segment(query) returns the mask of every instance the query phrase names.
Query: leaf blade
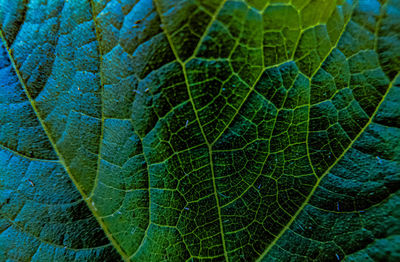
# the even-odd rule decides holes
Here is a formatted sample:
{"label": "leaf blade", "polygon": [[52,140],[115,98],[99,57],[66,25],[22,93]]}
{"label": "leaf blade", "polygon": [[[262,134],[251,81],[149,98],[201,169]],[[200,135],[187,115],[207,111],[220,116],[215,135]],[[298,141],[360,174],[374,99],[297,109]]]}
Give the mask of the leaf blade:
{"label": "leaf blade", "polygon": [[[95,63],[84,65],[94,68],[95,79],[87,87],[96,86],[93,111],[85,106],[85,100],[78,101],[80,110],[90,114],[73,112],[74,118],[69,122],[84,126],[85,132],[69,125],[69,131],[56,146],[67,156],[66,164],[78,186],[82,187],[93,212],[109,233],[109,237],[127,260],[184,260],[195,258],[230,260],[246,258],[250,260],[269,251],[296,219],[325,175],[343,156],[370,123],[373,116],[385,97],[395,75],[390,63],[396,68],[396,61],[388,57],[395,50],[385,37],[394,38],[390,31],[396,31],[395,25],[386,18],[395,2],[389,0],[383,6],[359,2],[352,17],[348,2],[320,2],[314,1],[272,4],[250,1],[245,4],[233,1],[204,3],[184,1],[171,5],[164,0],[157,15],[153,1],[120,4],[98,1],[91,8],[96,23],[90,27],[96,31],[95,41],[103,50]],[[213,17],[204,25],[200,25],[202,34],[192,38],[197,33],[186,29],[198,26],[193,18]],[[320,4],[327,16],[311,16],[315,4]],[[86,153],[85,168],[70,157]],[[232,50],[218,48],[218,42],[233,46]],[[85,151],[76,146],[79,137],[83,138]],[[53,123],[62,123],[62,119],[52,116]],[[174,27],[182,31],[183,35],[174,34]],[[293,18],[288,14],[301,5],[301,11],[294,10]],[[30,91],[36,96],[34,80]],[[231,34],[233,41],[229,42],[226,31]]]}

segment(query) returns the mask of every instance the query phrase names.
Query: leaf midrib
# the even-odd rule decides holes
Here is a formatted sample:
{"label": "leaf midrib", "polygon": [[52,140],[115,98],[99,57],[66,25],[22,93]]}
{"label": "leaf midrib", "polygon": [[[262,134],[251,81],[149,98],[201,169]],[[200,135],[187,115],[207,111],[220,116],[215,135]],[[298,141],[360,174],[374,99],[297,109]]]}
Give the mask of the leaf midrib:
{"label": "leaf midrib", "polygon": [[[212,144],[208,140],[206,136],[202,126],[191,94],[189,81],[188,80],[186,69],[186,64],[181,60],[173,43],[170,35],[165,27],[163,27],[163,31],[167,38],[170,46],[178,63],[181,65],[184,77],[188,95],[194,112],[196,117],[196,120],[198,124],[203,137],[208,148],[211,173],[212,177],[214,195],[216,202],[217,207],[219,224],[223,249],[225,261],[229,261],[227,251],[224,235],[224,232],[222,223],[221,206],[219,202],[218,194],[216,184],[213,161],[212,156]],[[192,56],[185,61],[189,61],[195,54],[200,46],[203,39],[207,34],[209,30],[219,14],[221,10],[225,4],[226,0],[223,0],[216,10],[214,15],[211,19],[197,45]],[[154,0],[157,12],[160,17],[161,23],[163,23],[163,19],[162,13],[159,6],[158,0]]]}
{"label": "leaf midrib", "polygon": [[96,219],[103,230],[105,234],[116,249],[123,259],[127,261],[128,256],[121,248],[117,241],[113,238],[112,234],[108,229],[107,225],[101,220],[100,216],[95,208],[90,204],[88,197],[73,176],[71,171],[68,167],[62,155],[57,148],[55,142],[46,127],[44,122],[40,116],[39,111],[32,97],[28,91],[25,83],[20,73],[13,57],[11,53],[7,42],[3,34],[3,30],[1,27],[0,32],[0,37],[7,51],[8,56],[13,68],[26,95],[38,120],[46,135],[49,140],[51,145],[61,164],[86,203],[93,215]]}

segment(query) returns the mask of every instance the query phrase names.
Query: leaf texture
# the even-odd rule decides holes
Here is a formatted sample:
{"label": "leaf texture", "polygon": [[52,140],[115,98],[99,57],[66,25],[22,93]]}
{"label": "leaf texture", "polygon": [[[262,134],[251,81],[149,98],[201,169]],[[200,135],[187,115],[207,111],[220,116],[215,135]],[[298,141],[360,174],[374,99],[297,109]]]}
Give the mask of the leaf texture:
{"label": "leaf texture", "polygon": [[7,54],[6,48],[0,42],[0,75],[1,79],[0,92],[0,214],[0,261],[120,261],[120,256],[114,249],[64,170],[31,106],[30,102],[26,96]]}
{"label": "leaf texture", "polygon": [[[39,193],[35,197],[58,203],[66,197],[69,208],[79,203],[76,213],[65,215],[56,210],[42,215],[61,222],[71,219],[81,226],[70,229],[76,238],[85,232],[95,232],[77,246],[87,248],[89,257],[74,260],[103,260],[102,254],[110,253],[108,259],[116,259],[116,250],[125,261],[191,261],[204,260],[227,261],[325,261],[370,259],[395,261],[398,256],[399,213],[399,139],[400,1],[250,0],[243,1],[221,0],[153,0],[125,1],[104,0],[28,1],[17,0],[9,4],[0,0],[0,22],[6,75],[1,78],[3,109],[0,141],[6,186],[0,188],[5,196],[19,197],[19,180],[36,175],[43,179],[43,191],[25,182],[24,187]],[[7,217],[4,228],[15,230],[14,239],[34,222],[22,219],[18,228],[14,222],[23,209],[10,212],[6,206],[19,206],[30,197],[25,195],[23,202],[7,203],[0,214]],[[13,257],[12,243],[4,247],[5,257]],[[54,185],[61,191],[45,197],[48,187]],[[32,231],[40,244],[42,231],[36,227]],[[23,261],[35,258],[27,254],[17,258]],[[46,235],[46,243],[61,243]],[[388,252],[376,251],[384,245]],[[108,237],[115,249],[111,248],[104,235]],[[96,218],[103,231],[93,222]],[[90,223],[79,222],[85,217]],[[377,221],[386,221],[382,227]],[[15,158],[14,166],[8,163]],[[72,182],[80,193],[79,198]]]}

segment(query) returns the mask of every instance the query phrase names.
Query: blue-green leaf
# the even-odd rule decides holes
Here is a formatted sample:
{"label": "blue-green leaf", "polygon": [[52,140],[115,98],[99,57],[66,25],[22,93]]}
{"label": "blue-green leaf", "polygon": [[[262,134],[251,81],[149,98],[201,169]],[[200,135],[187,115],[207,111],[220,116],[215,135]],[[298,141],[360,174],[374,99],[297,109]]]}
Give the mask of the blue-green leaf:
{"label": "blue-green leaf", "polygon": [[96,0],[0,1],[0,23],[2,46],[0,90],[0,134],[1,202],[0,217],[4,220],[0,237],[4,260],[70,261],[118,260],[133,261],[312,261],[362,260],[395,261],[399,258],[400,215],[398,211],[400,180],[400,99],[400,1],[396,0],[244,0]]}

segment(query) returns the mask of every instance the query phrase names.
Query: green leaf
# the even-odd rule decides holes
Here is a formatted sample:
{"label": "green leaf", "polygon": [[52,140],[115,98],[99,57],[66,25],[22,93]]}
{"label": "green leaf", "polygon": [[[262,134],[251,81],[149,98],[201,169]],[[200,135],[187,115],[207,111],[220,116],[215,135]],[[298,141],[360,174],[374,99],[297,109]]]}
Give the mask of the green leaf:
{"label": "green leaf", "polygon": [[1,100],[0,135],[1,201],[0,218],[4,218],[0,239],[2,256],[11,260],[70,261],[117,260],[119,255],[126,261],[195,261],[199,260],[236,261],[304,261],[371,260],[396,261],[399,257],[400,216],[399,212],[400,164],[400,76],[400,1],[256,0],[237,1],[209,0],[147,0],[133,1],[77,0],[19,1],[0,1],[0,30],[5,49],[1,61]]}
{"label": "green leaf", "polygon": [[119,261],[119,255],[114,249],[64,170],[31,106],[30,102],[26,96],[7,54],[4,44],[0,43],[0,188],[0,261]]}

